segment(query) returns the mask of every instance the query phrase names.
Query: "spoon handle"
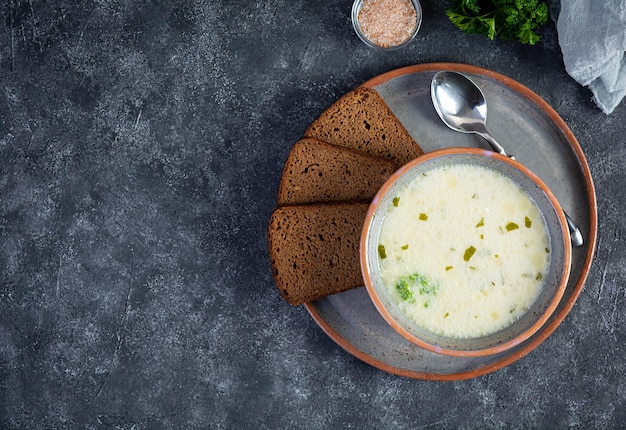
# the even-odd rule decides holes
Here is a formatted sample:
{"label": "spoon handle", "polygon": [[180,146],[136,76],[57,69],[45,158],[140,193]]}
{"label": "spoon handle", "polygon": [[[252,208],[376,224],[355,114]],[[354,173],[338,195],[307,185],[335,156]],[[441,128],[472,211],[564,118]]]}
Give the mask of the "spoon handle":
{"label": "spoon handle", "polygon": [[567,213],[564,210],[564,214],[567,222],[571,240],[573,246],[578,247],[582,246],[584,243],[583,237],[581,232]]}
{"label": "spoon handle", "polygon": [[488,132],[484,131],[485,132],[476,132],[487,141],[491,147],[493,151],[498,153],[504,156],[506,156],[514,159],[514,156],[509,156],[504,149]]}
{"label": "spoon handle", "polygon": [[[563,211],[565,216],[570,234],[571,242],[574,247],[579,247],[583,246],[584,242],[582,234],[580,230],[573,221],[567,213]],[[485,132],[477,132],[480,136],[484,138],[489,144],[494,152],[497,152],[512,159],[515,159],[514,156],[507,154],[504,149],[488,132],[484,131]]]}

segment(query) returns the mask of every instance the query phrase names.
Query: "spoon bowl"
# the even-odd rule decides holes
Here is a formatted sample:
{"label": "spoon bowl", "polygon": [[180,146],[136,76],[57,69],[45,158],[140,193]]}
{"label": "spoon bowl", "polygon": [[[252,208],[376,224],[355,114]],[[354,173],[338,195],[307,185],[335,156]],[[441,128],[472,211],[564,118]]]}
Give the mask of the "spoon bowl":
{"label": "spoon bowl", "polygon": [[488,132],[486,127],[487,111],[487,105],[485,96],[477,85],[463,74],[450,71],[440,71],[433,77],[431,84],[431,94],[434,106],[439,116],[446,125],[453,130],[464,133],[474,133],[479,135],[487,141],[495,152],[508,156],[503,148]]}

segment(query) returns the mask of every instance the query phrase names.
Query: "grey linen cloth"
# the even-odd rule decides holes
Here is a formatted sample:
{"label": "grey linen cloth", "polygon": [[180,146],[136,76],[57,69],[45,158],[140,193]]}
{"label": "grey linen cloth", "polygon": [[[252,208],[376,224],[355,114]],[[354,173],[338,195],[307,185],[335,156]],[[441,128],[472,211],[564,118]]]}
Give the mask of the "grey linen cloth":
{"label": "grey linen cloth", "polygon": [[593,95],[593,100],[607,116],[612,112],[626,94],[626,62],[624,55],[626,48],[626,0],[564,0],[552,2],[551,12],[556,21],[559,43],[567,73],[580,84],[589,88]]}

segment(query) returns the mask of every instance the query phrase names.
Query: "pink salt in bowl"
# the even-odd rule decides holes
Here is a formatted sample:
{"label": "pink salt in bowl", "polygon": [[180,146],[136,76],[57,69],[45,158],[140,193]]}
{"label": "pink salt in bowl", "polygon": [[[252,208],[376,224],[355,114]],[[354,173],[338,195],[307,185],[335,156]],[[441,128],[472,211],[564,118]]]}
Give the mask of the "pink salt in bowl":
{"label": "pink salt in bowl", "polygon": [[416,0],[354,0],[351,17],[354,30],[358,37],[369,47],[383,51],[400,49],[410,43],[416,36],[420,28],[422,20],[422,12],[420,2]]}

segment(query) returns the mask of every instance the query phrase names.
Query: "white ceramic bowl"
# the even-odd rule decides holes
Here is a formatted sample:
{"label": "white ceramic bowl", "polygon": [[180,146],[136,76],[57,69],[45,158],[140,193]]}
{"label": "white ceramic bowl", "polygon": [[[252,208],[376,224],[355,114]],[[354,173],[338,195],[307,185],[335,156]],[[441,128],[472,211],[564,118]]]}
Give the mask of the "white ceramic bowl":
{"label": "white ceramic bowl", "polygon": [[[570,237],[563,211],[556,198],[549,189],[535,174],[518,162],[490,151],[473,148],[450,148],[427,153],[398,170],[385,184],[371,203],[365,222],[361,238],[360,251],[362,273],[368,293],[374,304],[385,320],[399,333],[411,342],[430,351],[446,355],[461,356],[481,356],[499,353],[515,346],[529,338],[546,323],[560,302],[566,287],[570,271],[571,257]],[[398,191],[407,184],[434,168],[458,164],[478,166],[496,170],[519,185],[536,204],[546,225],[550,247],[548,269],[542,278],[544,284],[535,301],[514,323],[489,335],[478,337],[447,337],[424,328],[408,317],[398,306],[398,299],[383,282],[380,271],[379,238],[385,215]]]}

